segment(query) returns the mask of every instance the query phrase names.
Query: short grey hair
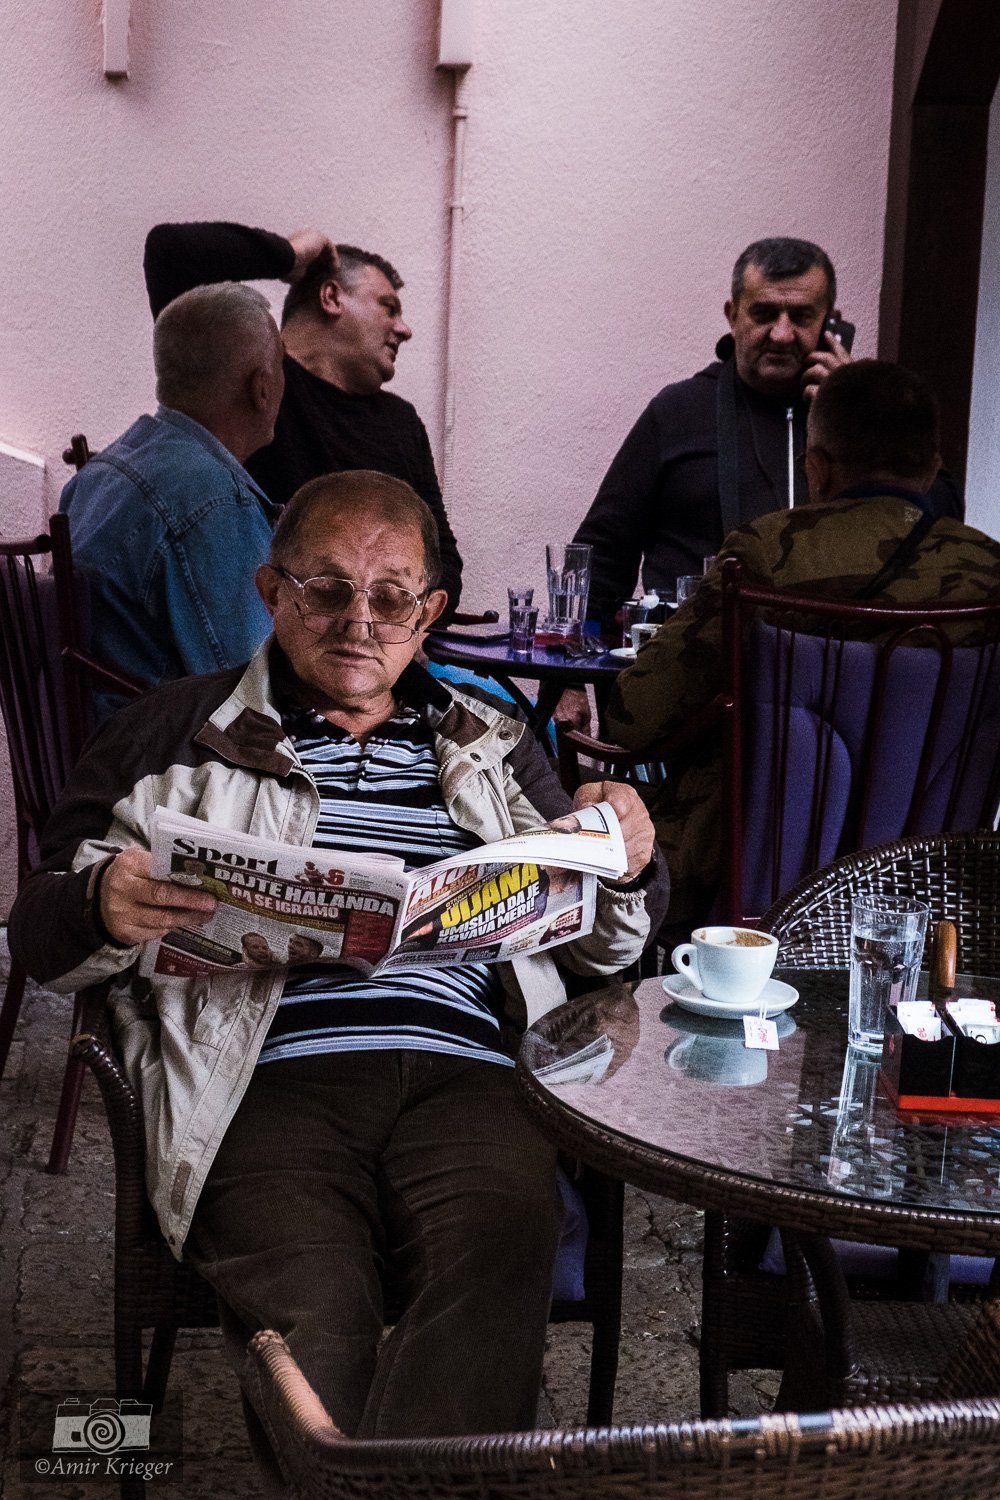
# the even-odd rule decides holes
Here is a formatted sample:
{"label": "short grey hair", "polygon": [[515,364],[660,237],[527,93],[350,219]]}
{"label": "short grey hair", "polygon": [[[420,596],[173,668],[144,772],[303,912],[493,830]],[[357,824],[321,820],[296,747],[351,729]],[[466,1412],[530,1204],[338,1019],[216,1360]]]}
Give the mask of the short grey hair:
{"label": "short grey hair", "polygon": [[153,350],[157,399],[161,404],[186,412],[215,407],[235,398],[239,386],[252,369],[271,366],[276,329],[267,300],[257,289],[229,281],[194,288],[177,297],[163,309],[154,323]]}
{"label": "short grey hair", "polygon": [[753,242],[743,250],[734,265],[731,286],[731,295],[734,303],[738,303],[743,291],[745,272],[748,266],[754,265],[768,281],[778,281],[803,275],[814,266],[822,270],[827,281],[828,303],[831,312],[835,305],[837,292],[836,275],[831,259],[822,248],[813,242],[791,237],[772,237]]}

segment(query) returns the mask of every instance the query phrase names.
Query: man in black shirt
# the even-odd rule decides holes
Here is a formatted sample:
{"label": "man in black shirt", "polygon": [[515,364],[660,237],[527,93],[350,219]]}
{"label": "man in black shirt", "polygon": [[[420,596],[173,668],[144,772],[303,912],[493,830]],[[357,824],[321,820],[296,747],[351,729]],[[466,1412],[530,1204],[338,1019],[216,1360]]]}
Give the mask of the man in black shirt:
{"label": "man in black shirt", "polygon": [[288,237],[224,222],[156,225],[147,237],[143,266],[153,315],[191,286],[224,280],[281,279],[291,283],[282,318],[285,389],[272,443],[255,454],[246,467],[271,500],[283,505],[304,482],[327,472],[359,469],[383,471],[408,482],[430,506],[438,525],[449,613],[457,606],[461,591],[462,562],[443,502],[426,431],[413,405],[381,388],[393,377],[398,347],[413,335],[403,318],[399,292],[403,280],[387,260],[347,245],[336,247],[319,231],[305,230]]}
{"label": "man in black shirt", "polygon": [[[757,241],[746,248],[734,265],[731,294],[723,309],[731,331],[717,345],[718,360],[687,380],[668,385],[653,398],[623,443],[574,539],[594,546],[589,612],[611,617],[634,588],[641,563],[644,588],[672,589],[677,576],[701,571],[703,557],[717,553],[727,532],[764,514],[801,504],[808,498],[804,467],[805,421],[809,397],[830,371],[849,359],[845,348],[824,326],[836,303],[835,270],[822,248],[803,240],[783,238]],[[943,474],[931,491],[936,513],[962,518],[961,500]]]}
{"label": "man in black shirt", "polygon": [[[826,324],[836,305],[836,275],[830,259],[818,245],[800,239],[774,238],[751,243],[737,259],[724,312],[731,331],[716,345],[717,360],[691,378],[666,386],[653,398],[624,441],[573,540],[593,546],[589,613],[608,623],[635,587],[640,568],[644,590],[665,590],[671,598],[677,576],[701,572],[703,559],[718,552],[727,533],[765,514],[794,507],[808,499],[804,464],[806,415],[809,398],[833,369],[849,360],[847,350]],[[929,493],[936,514],[962,517],[961,498],[942,472]],[[584,727],[590,720],[584,695],[573,689],[562,697],[556,717]]]}

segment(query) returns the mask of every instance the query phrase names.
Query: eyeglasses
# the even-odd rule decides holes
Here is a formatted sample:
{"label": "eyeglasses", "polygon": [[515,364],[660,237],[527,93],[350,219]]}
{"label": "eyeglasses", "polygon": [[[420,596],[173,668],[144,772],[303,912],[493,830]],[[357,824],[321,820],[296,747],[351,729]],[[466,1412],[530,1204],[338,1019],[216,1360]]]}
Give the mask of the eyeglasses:
{"label": "eyeglasses", "polygon": [[326,629],[328,620],[343,615],[350,607],[356,595],[366,595],[371,620],[351,622],[365,625],[371,638],[383,643],[403,643],[417,633],[418,626],[407,623],[417,608],[424,604],[427,592],[420,595],[387,581],[378,581],[367,587],[360,587],[351,580],[330,575],[320,575],[302,580],[281,567],[274,569],[299,590],[297,604],[302,624],[318,633]]}

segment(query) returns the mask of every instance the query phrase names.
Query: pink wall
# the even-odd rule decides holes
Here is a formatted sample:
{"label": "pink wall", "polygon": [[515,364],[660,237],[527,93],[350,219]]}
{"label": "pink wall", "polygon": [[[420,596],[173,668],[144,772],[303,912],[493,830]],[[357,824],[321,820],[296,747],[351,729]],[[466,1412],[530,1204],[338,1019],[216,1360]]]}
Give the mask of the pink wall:
{"label": "pink wall", "polygon": [[[493,604],[507,578],[539,580],[542,543],[572,532],[630,422],[661,384],[692,372],[711,357],[732,261],[745,242],[766,233],[797,233],[823,242],[839,268],[842,306],[859,325],[858,352],[875,350],[896,0],[753,0],[469,0],[476,5],[476,65],[470,78],[455,483],[451,513],[467,563],[469,605]],[[388,254],[405,274],[404,306],[416,336],[403,352],[395,388],[418,405],[437,448],[441,422],[451,85],[434,70],[437,25],[435,0],[339,0],[278,6],[259,0],[132,0],[131,78],[114,84],[103,77],[99,1],[37,0],[0,16],[0,267],[0,440],[41,453],[48,462],[44,500],[0,504],[0,530],[9,535],[39,527],[67,475],[59,455],[70,433],[83,428],[95,446],[110,440],[151,402],[150,321],[140,274],[143,235],[160,218],[228,217],[285,231],[310,223]]]}

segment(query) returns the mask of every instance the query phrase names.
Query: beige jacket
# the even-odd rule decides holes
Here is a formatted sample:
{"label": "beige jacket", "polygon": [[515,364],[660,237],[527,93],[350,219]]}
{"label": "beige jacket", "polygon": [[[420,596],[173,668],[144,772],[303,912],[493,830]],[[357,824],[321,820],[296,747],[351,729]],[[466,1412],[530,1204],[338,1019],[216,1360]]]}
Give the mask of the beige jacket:
{"label": "beige jacket", "polygon": [[[284,735],[272,692],[266,644],[244,671],[182,680],[153,692],[106,723],[74,773],[46,834],[43,864],[24,885],[11,915],[11,944],[28,970],[49,988],[69,992],[119,973],[129,982],[113,992],[115,1022],[128,1076],[140,1094],[146,1126],[148,1189],[166,1238],[178,1257],[214,1155],[245,1090],[279,1001],[285,971],[181,979],[158,975],[152,984],[135,975],[139,950],[110,944],[94,922],[94,875],[108,855],[128,845],[148,846],[153,811],[160,805],[264,838],[303,846],[312,840],[319,812],[319,792]],[[413,666],[397,684],[398,694],[423,710],[433,731],[445,804],[454,821],[486,842],[544,822],[570,806],[543,755],[523,724],[468,694],[446,688]],[[510,1020],[527,1024],[566,998],[560,968],[606,977],[635,961],[661,919],[666,902],[665,874],[660,863],[639,888],[622,890],[599,884],[596,923],[592,934],[559,948],[559,966],[551,955],[523,957],[501,966]]]}

